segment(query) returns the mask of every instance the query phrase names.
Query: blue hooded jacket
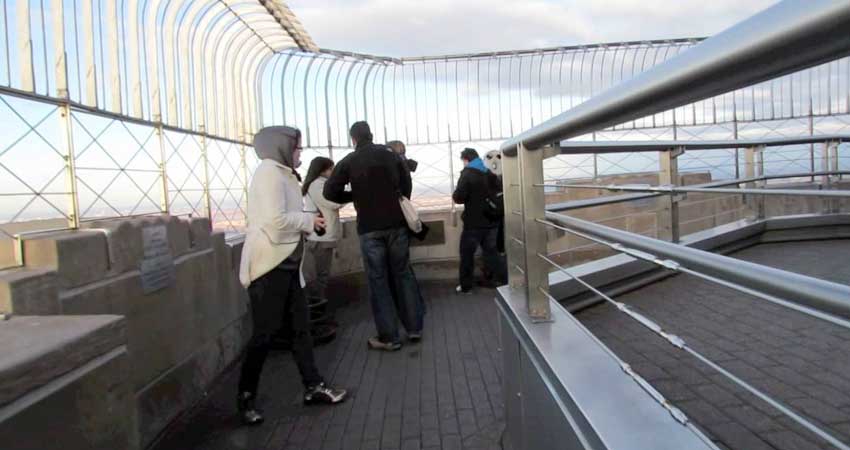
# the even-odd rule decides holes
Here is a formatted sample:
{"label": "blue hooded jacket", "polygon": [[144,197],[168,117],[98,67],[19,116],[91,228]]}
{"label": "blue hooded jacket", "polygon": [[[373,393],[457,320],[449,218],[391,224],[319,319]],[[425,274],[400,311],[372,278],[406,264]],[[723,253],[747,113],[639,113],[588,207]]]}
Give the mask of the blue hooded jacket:
{"label": "blue hooded jacket", "polygon": [[490,169],[488,169],[480,158],[475,158],[474,160],[470,161],[467,167],[472,168],[478,170],[483,173],[488,173]]}
{"label": "blue hooded jacket", "polygon": [[486,167],[480,158],[475,158],[469,162],[462,172],[453,194],[453,199],[456,203],[465,205],[463,215],[464,229],[478,229],[491,228],[498,225],[498,219],[487,213],[487,200],[493,193],[501,191],[501,185],[498,178]]}

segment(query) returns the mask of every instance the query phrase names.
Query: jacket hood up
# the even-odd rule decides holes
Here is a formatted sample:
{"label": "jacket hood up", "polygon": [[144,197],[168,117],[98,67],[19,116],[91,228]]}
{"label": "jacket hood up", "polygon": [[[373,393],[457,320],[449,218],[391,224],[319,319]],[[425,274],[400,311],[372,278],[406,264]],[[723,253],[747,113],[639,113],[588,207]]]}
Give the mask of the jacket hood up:
{"label": "jacket hood up", "polygon": [[474,160],[470,161],[467,167],[470,168],[477,170],[483,173],[487,173],[489,171],[483,162],[480,158],[475,158]]}
{"label": "jacket hood up", "polygon": [[296,146],[300,139],[300,132],[298,129],[286,126],[271,126],[260,129],[255,135],[253,143],[256,154],[260,160],[267,159],[272,160],[292,169],[296,169],[293,156]]}

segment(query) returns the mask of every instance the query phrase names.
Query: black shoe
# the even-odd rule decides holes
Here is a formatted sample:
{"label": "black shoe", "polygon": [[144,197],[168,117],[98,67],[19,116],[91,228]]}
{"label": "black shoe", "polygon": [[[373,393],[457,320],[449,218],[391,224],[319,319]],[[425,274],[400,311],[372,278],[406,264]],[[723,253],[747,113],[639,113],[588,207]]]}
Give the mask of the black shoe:
{"label": "black shoe", "polygon": [[385,342],[381,341],[378,337],[369,338],[367,342],[370,349],[377,350],[389,351],[390,352],[399,350],[402,346],[400,342]]}
{"label": "black shoe", "polygon": [[408,333],[408,338],[410,342],[417,343],[422,340],[422,334],[421,332],[418,332],[414,333]]}
{"label": "black shoe", "polygon": [[336,404],[345,400],[347,396],[347,391],[343,389],[338,389],[329,387],[324,383],[319,383],[319,384],[309,388],[305,392],[303,401],[305,405],[316,404]]}
{"label": "black shoe", "polygon": [[255,404],[255,395],[250,392],[241,392],[237,398],[237,407],[241,416],[242,423],[249,426],[258,425],[264,422],[264,418],[259,410],[256,409]]}

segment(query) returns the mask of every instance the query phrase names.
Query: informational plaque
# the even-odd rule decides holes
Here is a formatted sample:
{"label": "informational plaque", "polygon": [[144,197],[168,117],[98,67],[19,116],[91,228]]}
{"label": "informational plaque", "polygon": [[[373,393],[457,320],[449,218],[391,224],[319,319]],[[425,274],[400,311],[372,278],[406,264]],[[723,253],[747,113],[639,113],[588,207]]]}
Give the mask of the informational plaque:
{"label": "informational plaque", "polygon": [[174,284],[176,278],[174,264],[169,244],[166,225],[155,225],[142,228],[142,235],[144,255],[140,266],[142,289],[146,295],[165,288]]}

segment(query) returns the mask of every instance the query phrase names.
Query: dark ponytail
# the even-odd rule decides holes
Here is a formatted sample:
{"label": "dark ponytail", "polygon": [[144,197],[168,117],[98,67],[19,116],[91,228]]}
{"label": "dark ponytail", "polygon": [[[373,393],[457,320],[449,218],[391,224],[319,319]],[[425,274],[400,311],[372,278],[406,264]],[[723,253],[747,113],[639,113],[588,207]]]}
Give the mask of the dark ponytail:
{"label": "dark ponytail", "polygon": [[306,196],[309,190],[310,185],[326,170],[334,166],[333,160],[325,157],[316,157],[311,162],[305,179],[302,186],[302,196]]}

